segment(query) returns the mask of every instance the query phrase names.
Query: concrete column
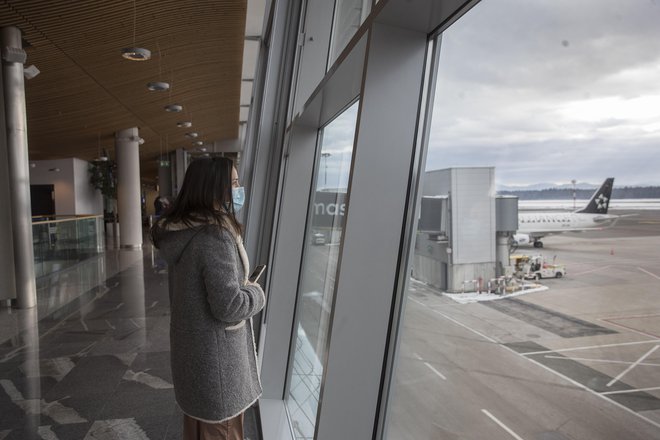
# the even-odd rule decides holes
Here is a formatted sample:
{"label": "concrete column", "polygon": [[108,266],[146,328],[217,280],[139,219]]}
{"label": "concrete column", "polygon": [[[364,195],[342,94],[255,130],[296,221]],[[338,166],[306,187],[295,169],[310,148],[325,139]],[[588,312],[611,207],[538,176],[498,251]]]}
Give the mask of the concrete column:
{"label": "concrete column", "polygon": [[120,248],[141,248],[142,244],[141,190],[140,185],[139,150],[139,135],[137,126],[116,132],[115,137],[115,146],[118,176],[117,198],[120,233]]}
{"label": "concrete column", "polygon": [[0,206],[6,207],[0,211],[0,242],[6,243],[0,250],[0,307],[7,305],[6,300],[12,299],[16,297],[12,230],[11,219],[9,180],[8,174],[6,133],[4,95],[2,86],[3,82],[2,70],[0,67]]}
{"label": "concrete column", "polygon": [[172,191],[171,166],[169,160],[163,160],[159,162],[158,174],[159,194],[160,197],[172,197]]}
{"label": "concrete column", "polygon": [[505,232],[498,232],[496,238],[496,276],[502,276],[506,274],[506,267],[510,265],[509,260],[510,252],[509,241],[510,235]]}
{"label": "concrete column", "polygon": [[175,184],[174,189],[175,187],[174,196],[178,195],[184,180],[185,174],[187,167],[187,156],[186,152],[183,148],[179,148],[175,150],[174,160],[175,158],[176,169]]}
{"label": "concrete column", "polygon": [[[26,113],[23,68],[24,59],[20,61],[20,54],[22,50],[21,33],[17,27],[3,27],[1,31],[1,45],[3,51],[2,76],[6,129],[8,173],[14,261],[17,305],[20,308],[31,308],[36,306],[36,291],[31,213]],[[9,49],[13,55],[5,59],[10,53]]]}

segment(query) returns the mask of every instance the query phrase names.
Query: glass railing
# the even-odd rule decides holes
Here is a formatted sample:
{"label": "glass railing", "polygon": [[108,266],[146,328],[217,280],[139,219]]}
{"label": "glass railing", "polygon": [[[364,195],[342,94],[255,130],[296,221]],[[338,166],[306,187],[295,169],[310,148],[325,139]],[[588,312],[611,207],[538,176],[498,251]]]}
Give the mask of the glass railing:
{"label": "glass railing", "polygon": [[33,239],[36,278],[53,273],[71,266],[100,253],[105,248],[103,216],[75,216],[67,217],[58,216],[54,217],[33,217]]}

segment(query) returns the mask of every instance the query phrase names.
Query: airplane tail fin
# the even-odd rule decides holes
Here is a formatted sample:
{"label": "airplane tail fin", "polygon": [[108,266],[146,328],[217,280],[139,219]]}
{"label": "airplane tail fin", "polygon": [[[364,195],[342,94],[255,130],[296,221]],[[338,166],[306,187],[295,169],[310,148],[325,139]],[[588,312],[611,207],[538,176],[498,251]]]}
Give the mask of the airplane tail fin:
{"label": "airplane tail fin", "polygon": [[601,214],[607,214],[613,186],[614,178],[607,178],[601,186],[592,196],[587,205],[583,208],[576,211],[578,213]]}

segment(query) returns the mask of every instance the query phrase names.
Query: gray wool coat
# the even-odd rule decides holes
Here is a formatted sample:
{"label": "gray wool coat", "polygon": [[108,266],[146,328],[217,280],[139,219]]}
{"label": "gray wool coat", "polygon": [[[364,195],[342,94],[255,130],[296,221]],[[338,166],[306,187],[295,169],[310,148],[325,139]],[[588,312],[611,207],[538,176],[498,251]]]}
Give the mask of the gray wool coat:
{"label": "gray wool coat", "polygon": [[210,224],[193,227],[177,226],[156,230],[156,244],[169,265],[169,290],[171,306],[170,338],[172,375],[176,399],[183,412],[191,417],[210,423],[218,423],[242,413],[258,399],[262,391],[258,372],[253,331],[250,319],[264,307],[266,295],[258,285],[244,285],[245,274],[236,239],[227,229]]}

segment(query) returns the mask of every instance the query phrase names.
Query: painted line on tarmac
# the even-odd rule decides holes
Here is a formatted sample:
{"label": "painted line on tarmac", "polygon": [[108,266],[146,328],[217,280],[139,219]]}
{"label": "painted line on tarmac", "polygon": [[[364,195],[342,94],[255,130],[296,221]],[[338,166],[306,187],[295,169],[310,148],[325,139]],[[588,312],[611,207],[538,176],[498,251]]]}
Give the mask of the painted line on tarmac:
{"label": "painted line on tarmac", "polygon": [[437,314],[454,323],[485,339],[490,342],[497,344],[501,344],[499,342],[492,338],[454,319],[438,311],[431,308],[425,304],[421,302],[409,297],[408,299],[418,304],[432,312]]}
{"label": "painted line on tarmac", "polygon": [[618,381],[629,372],[645,359],[649,356],[656,350],[660,347],[660,345],[657,345],[652,348],[645,354],[642,356],[625,370],[618,375],[605,386],[609,387]]}
{"label": "painted line on tarmac", "polygon": [[602,318],[604,320],[617,320],[634,319],[643,318],[656,317],[660,316],[660,314],[654,313],[656,314],[631,315],[625,316],[616,316],[612,317]]}
{"label": "painted line on tarmac", "polygon": [[606,392],[600,393],[603,395],[622,394],[627,393],[642,392],[649,391],[660,390],[660,387],[650,387],[648,388],[643,388],[626,390],[622,390]]}
{"label": "painted line on tarmac", "polygon": [[[545,358],[552,359],[567,360],[589,362],[619,364],[631,365],[633,362],[614,360],[600,359],[586,358],[574,357],[556,356],[546,355]],[[654,363],[645,363],[644,362],[637,364],[644,366],[660,366],[660,364]]]}
{"label": "painted line on tarmac", "polygon": [[637,269],[659,280],[660,280],[660,276],[657,275],[644,269],[640,267],[637,267]]}
{"label": "painted line on tarmac", "polygon": [[607,265],[609,266],[600,267],[598,268],[585,271],[572,274],[573,277],[582,275],[596,272],[601,271],[607,269],[611,267],[611,265]]}
{"label": "painted line on tarmac", "polygon": [[427,362],[423,362],[425,366],[429,367],[428,368],[442,379],[445,380],[447,380],[447,378],[440,372]]}
{"label": "painted line on tarmac", "polygon": [[444,380],[447,380],[446,376],[445,376],[431,365],[431,364],[423,360],[423,358],[418,354],[413,352],[413,356],[424,363],[425,367],[426,366],[437,375]]}
{"label": "painted line on tarmac", "polygon": [[600,348],[614,347],[631,345],[635,345],[652,343],[656,343],[660,342],[660,339],[651,339],[653,340],[640,341],[621,343],[607,344],[588,346],[575,347],[562,349],[551,350],[547,350],[532,352],[520,353],[521,355],[526,356],[542,354],[548,354],[562,352],[582,350]]}
{"label": "painted line on tarmac", "polygon": [[524,440],[512,430],[494,416],[488,411],[486,409],[482,409],[481,411],[501,427],[514,438],[517,440]]}
{"label": "painted line on tarmac", "polygon": [[[606,395],[601,394],[569,377],[533,359],[526,356],[525,354],[519,353],[505,345],[500,345],[504,348],[512,353],[516,354],[525,359],[533,363],[551,373],[561,378],[579,388],[595,396],[599,397],[628,413],[636,417],[645,421],[655,427],[660,429],[660,423],[657,422],[641,414],[610,398]],[[653,340],[648,342],[654,342]]]}
{"label": "painted line on tarmac", "polygon": [[569,377],[527,356],[534,354],[545,354],[563,351],[569,351],[593,348],[633,345],[649,343],[659,343],[660,339],[633,342],[627,343],[605,344],[594,346],[581,347],[525,353],[520,353],[505,345],[496,341],[489,337],[451,318],[444,314],[432,309],[421,302],[413,299],[409,297],[408,299],[416,303],[480,336],[491,342],[493,342],[512,353],[533,363],[552,374],[561,378],[579,388],[593,395],[603,399],[611,404],[632,415],[645,421],[655,427],[660,429],[660,423],[653,420],[627,407],[603,394],[599,393]]}
{"label": "painted line on tarmac", "polygon": [[[644,336],[660,339],[660,336],[657,335],[652,333],[646,332],[643,331],[623,324],[617,323],[612,320],[608,318],[608,319],[601,318],[600,321],[606,322],[611,325],[613,325]],[[631,318],[619,318],[621,319],[629,319]]]}

